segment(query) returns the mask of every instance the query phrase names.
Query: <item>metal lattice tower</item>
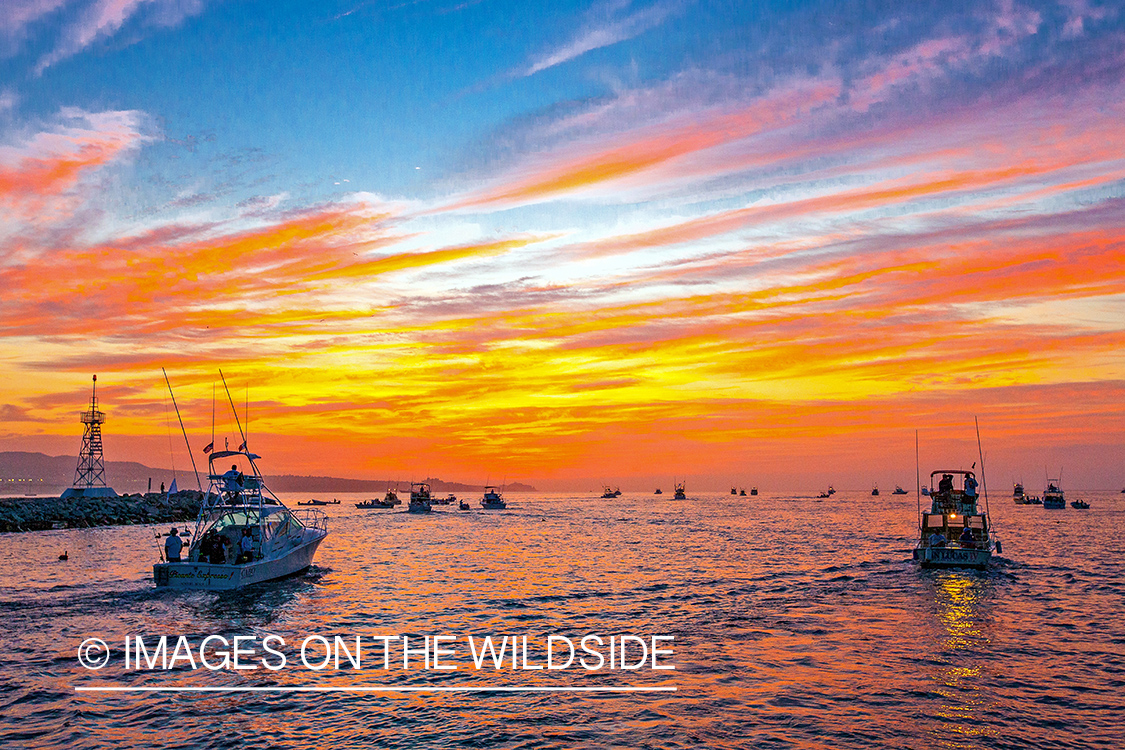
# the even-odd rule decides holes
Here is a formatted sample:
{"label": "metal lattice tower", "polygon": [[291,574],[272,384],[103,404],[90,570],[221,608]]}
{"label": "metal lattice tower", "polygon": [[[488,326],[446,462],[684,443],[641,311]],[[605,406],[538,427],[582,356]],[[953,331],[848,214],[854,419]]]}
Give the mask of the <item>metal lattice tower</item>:
{"label": "metal lattice tower", "polygon": [[103,453],[101,426],[105,421],[105,414],[98,409],[96,390],[97,375],[93,375],[93,392],[89,409],[81,414],[81,420],[84,425],[84,435],[74,482],[74,488],[106,487]]}

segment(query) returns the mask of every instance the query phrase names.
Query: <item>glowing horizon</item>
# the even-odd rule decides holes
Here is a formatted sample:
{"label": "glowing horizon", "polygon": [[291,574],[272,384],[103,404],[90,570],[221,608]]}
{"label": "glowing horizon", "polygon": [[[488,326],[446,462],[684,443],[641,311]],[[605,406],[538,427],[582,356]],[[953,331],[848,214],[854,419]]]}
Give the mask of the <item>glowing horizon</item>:
{"label": "glowing horizon", "polygon": [[[600,483],[646,485],[685,476],[709,487],[913,482],[915,428],[922,432],[922,464],[976,461],[975,415],[999,484],[1063,464],[1075,487],[1119,489],[1125,479],[1125,94],[1121,12],[1087,3],[1003,3],[968,11],[854,9],[846,35],[814,5],[723,13],[688,3],[589,4],[517,13],[522,39],[495,35],[508,18],[483,3],[456,8],[346,3],[278,10],[269,39],[235,9],[208,3],[123,4],[117,20],[20,0],[0,17],[0,151],[0,286],[0,360],[0,449],[75,453],[92,372],[107,412],[106,459],[186,465],[180,438],[169,449],[165,367],[194,441],[210,432],[212,386],[221,367],[237,399],[246,398],[266,472],[379,478],[407,474],[473,483],[500,476],[550,489]],[[268,59],[253,67],[242,49]],[[373,65],[370,82],[352,68]],[[799,51],[781,40],[808,39]]]}

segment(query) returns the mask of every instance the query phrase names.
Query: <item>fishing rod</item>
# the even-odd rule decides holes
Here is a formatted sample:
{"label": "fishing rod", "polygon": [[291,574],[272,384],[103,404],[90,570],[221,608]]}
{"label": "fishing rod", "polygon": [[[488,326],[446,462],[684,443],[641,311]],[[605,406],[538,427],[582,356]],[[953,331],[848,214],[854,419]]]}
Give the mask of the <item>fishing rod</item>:
{"label": "fishing rod", "polygon": [[188,452],[198,484],[201,493],[203,492],[201,482],[188,439],[180,413],[174,397],[167,374],[162,366],[162,372],[165,378],[166,382],[177,417],[184,437]]}
{"label": "fishing rod", "polygon": [[[232,409],[242,440],[242,447],[246,449],[246,436],[242,428],[241,423],[238,417],[237,411],[224,377],[220,368],[219,373],[221,378]],[[247,396],[247,403],[248,401],[248,394]]]}

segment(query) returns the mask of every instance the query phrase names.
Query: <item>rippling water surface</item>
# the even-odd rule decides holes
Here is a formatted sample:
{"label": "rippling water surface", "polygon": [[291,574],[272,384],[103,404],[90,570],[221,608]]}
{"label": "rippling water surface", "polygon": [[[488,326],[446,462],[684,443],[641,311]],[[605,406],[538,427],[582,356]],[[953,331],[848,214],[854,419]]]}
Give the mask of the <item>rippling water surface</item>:
{"label": "rippling water surface", "polygon": [[[832,502],[766,494],[754,498],[704,493],[686,501],[629,493],[611,502],[586,496],[508,495],[509,510],[460,512],[448,505],[427,516],[354,509],[351,495],[328,509],[331,533],[307,574],[236,593],[158,592],[150,579],[161,527],[121,527],[0,535],[0,687],[0,742],[16,747],[118,748],[177,747],[666,747],[1120,748],[1125,745],[1125,569],[1125,494],[1067,493],[1090,500],[1092,509],[1051,511],[994,499],[991,510],[1006,551],[988,572],[922,571],[909,561],[916,525],[915,498],[842,493]],[[293,664],[298,643],[309,635],[456,635],[548,635],[674,635],[675,671],[624,672],[390,669],[370,657],[359,670],[312,672]],[[290,665],[279,671],[125,670],[121,648],[126,635],[203,637],[271,634],[285,637]],[[97,684],[136,686],[675,686],[676,693],[602,693],[83,693],[73,688]],[[76,647],[92,635],[117,646],[108,666],[95,674],[78,665]]]}

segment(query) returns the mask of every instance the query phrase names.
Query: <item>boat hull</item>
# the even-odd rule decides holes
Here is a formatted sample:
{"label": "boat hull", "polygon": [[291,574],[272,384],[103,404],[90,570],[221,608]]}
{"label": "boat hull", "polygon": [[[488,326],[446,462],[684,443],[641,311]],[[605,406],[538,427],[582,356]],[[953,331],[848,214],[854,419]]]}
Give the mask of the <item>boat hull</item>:
{"label": "boat hull", "polygon": [[312,563],[315,553],[326,534],[290,550],[285,556],[274,559],[256,561],[240,565],[214,564],[199,562],[159,563],[152,566],[156,587],[188,590],[232,590],[293,575],[307,569]]}
{"label": "boat hull", "polygon": [[984,568],[989,564],[992,556],[992,551],[988,549],[974,549],[959,547],[922,547],[914,549],[914,559],[920,563],[923,568],[961,567]]}

